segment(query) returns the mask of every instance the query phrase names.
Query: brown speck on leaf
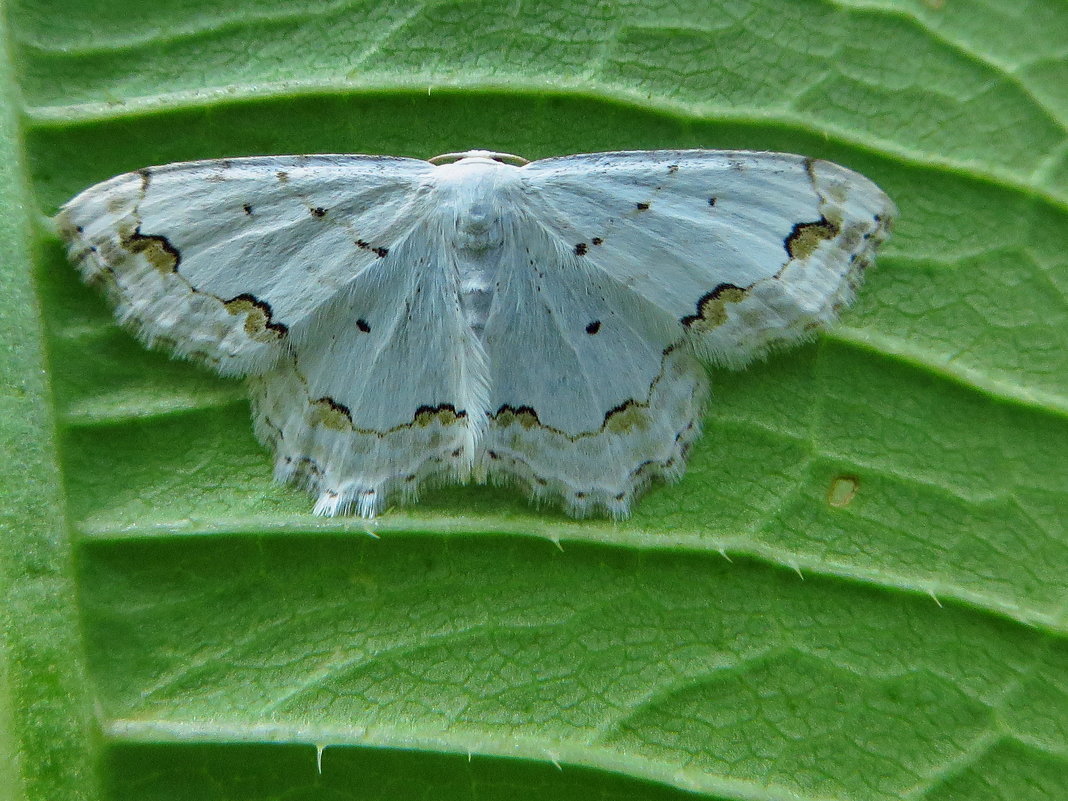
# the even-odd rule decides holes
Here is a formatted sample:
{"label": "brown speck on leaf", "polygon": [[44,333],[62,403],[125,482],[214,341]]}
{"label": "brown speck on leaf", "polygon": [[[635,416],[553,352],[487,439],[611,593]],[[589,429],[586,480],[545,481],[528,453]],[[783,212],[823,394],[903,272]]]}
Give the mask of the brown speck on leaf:
{"label": "brown speck on leaf", "polygon": [[847,506],[852,502],[856,495],[859,488],[859,480],[856,476],[848,475],[840,475],[833,479],[827,494],[827,501],[829,505],[840,508]]}

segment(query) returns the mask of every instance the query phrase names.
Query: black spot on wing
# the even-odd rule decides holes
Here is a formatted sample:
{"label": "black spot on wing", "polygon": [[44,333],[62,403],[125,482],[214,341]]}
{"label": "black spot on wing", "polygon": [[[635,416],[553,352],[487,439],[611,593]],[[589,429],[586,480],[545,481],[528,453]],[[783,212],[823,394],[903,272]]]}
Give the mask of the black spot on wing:
{"label": "black spot on wing", "polygon": [[647,202],[639,202],[635,204],[638,211],[642,211],[650,209],[650,204]]}
{"label": "black spot on wing", "polygon": [[413,419],[418,423],[421,419],[428,422],[432,418],[436,416],[445,419],[457,419],[466,417],[466,410],[457,410],[453,404],[449,403],[443,403],[435,406],[422,405],[416,409]]}
{"label": "black spot on wing", "polygon": [[364,319],[361,318],[356,321],[356,326],[358,330],[364,333],[369,333],[371,329],[370,326]]}
{"label": "black spot on wing", "polygon": [[745,292],[746,289],[730,283],[721,283],[712,290],[704,295],[697,301],[695,314],[683,317],[680,321],[684,326],[691,326],[699,320],[703,318],[707,307],[718,299],[725,293],[734,293]]}
{"label": "black spot on wing", "polygon": [[515,406],[504,404],[492,415],[496,418],[511,416],[518,418],[527,418],[540,425],[540,420],[535,409],[527,405]]}
{"label": "black spot on wing", "polygon": [[246,308],[251,307],[263,314],[263,328],[274,332],[280,336],[288,335],[288,326],[272,320],[273,312],[272,308],[268,303],[257,298],[249,293],[243,293],[223,302],[229,308],[239,309],[244,306]]}
{"label": "black spot on wing", "polygon": [[322,207],[314,207],[310,209],[310,213],[314,216],[320,218],[324,217],[328,211]]}
{"label": "black spot on wing", "polygon": [[374,246],[362,239],[359,239],[354,242],[359,248],[372,251],[380,258],[385,258],[389,252],[388,248],[379,246],[378,247]]}
{"label": "black spot on wing", "polygon": [[790,257],[803,259],[815,251],[821,241],[833,239],[839,232],[839,227],[829,221],[825,217],[821,217],[818,221],[795,224],[790,233],[784,240],[784,248]]}
{"label": "black spot on wing", "polygon": [[585,328],[586,332],[591,335],[597,334],[601,327],[601,320],[596,320],[589,323]]}
{"label": "black spot on wing", "polygon": [[575,245],[574,250],[576,255],[584,255],[588,252],[588,247],[586,243],[580,242]]}
{"label": "black spot on wing", "polygon": [[345,405],[328,396],[324,396],[311,402],[313,403],[324,406],[345,416],[350,422],[352,421],[351,410]]}
{"label": "black spot on wing", "polygon": [[143,253],[148,260],[160,271],[166,271],[177,272],[181,261],[181,254],[164,235],[143,234],[139,227],[122,239],[122,244],[130,251],[136,253]]}

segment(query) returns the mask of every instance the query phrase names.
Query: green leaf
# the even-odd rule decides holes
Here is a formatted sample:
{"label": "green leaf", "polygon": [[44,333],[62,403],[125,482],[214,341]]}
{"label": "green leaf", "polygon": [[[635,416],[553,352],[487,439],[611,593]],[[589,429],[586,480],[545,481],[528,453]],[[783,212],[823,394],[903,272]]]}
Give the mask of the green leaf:
{"label": "green leaf", "polygon": [[[6,8],[0,129],[0,332],[0,446],[7,459],[0,509],[0,800],[485,798],[794,799],[1061,799],[1068,784],[1068,355],[1068,9],[1061,0],[992,4],[977,0],[711,0],[629,3],[384,2],[20,0]],[[896,200],[902,216],[854,310],[820,341],[736,373],[714,372],[715,397],[685,480],[650,492],[627,522],[573,521],[498,488],[445,488],[384,516],[370,535],[359,521],[312,519],[303,493],[271,483],[270,455],[254,442],[242,386],[139,348],[67,264],[44,219],[77,190],[122,171],[177,160],[263,153],[354,152],[423,156],[481,146],[535,158],[577,151],[691,146],[785,150],[834,160],[870,176]]]}

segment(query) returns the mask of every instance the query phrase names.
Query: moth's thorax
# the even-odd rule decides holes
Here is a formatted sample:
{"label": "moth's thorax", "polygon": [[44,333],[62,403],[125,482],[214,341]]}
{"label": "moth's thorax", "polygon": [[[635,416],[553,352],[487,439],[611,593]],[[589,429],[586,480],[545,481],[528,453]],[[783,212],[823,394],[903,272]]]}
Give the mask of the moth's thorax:
{"label": "moth's thorax", "polygon": [[477,255],[498,249],[503,245],[507,223],[504,212],[513,208],[515,192],[520,183],[519,168],[483,157],[468,157],[453,163],[439,166],[433,172],[436,201],[442,214],[446,237],[457,250]]}
{"label": "moth's thorax", "polygon": [[439,165],[434,172],[436,201],[441,212],[445,236],[454,249],[462,307],[467,324],[478,337],[482,336],[492,303],[501,259],[511,221],[508,215],[513,213],[520,180],[519,168],[483,157],[468,157],[451,164]]}

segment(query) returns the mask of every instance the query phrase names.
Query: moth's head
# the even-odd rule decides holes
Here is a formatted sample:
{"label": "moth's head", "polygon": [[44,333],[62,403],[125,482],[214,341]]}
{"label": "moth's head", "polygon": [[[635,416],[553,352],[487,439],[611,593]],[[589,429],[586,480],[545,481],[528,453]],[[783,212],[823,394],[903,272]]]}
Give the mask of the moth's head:
{"label": "moth's head", "polygon": [[529,163],[528,159],[511,154],[489,150],[475,149],[462,152],[456,152],[444,154],[429,159],[430,164],[437,165],[449,164],[468,159],[474,159],[518,166],[522,166]]}
{"label": "moth's head", "polygon": [[[437,167],[432,173],[432,183],[437,195],[436,202],[442,210],[452,211],[444,217],[452,223],[452,235],[457,248],[470,251],[484,251],[499,247],[504,243],[504,217],[515,204],[514,189],[521,183],[520,172],[482,155],[465,155],[457,160]],[[471,151],[482,154],[487,151]]]}

